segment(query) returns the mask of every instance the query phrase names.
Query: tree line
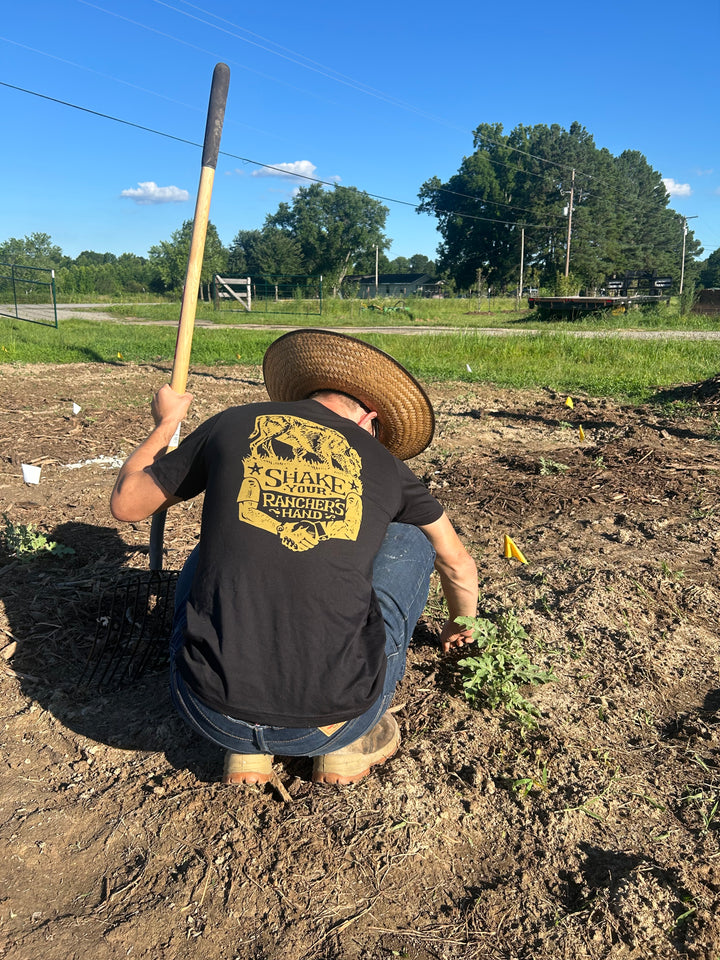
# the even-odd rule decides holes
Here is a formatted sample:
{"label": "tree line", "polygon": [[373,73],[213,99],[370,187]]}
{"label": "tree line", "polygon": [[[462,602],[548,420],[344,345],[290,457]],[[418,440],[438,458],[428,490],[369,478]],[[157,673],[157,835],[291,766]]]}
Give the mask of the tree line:
{"label": "tree line", "polygon": [[[375,272],[376,256],[381,273],[435,273],[435,264],[422,254],[390,260],[385,253],[391,242],[384,232],[387,208],[356,188],[337,188],[328,192],[317,184],[300,188],[290,204],[281,203],[276,213],[268,216],[261,230],[239,230],[229,247],[224,246],[212,221],[208,224],[200,284],[200,297],[209,299],[213,275],[260,278],[294,275],[322,275],[326,286],[337,292],[346,276]],[[65,256],[47,233],[34,233],[21,239],[11,238],[0,245],[0,262],[55,269],[58,296],[74,300],[95,294],[113,296],[143,293],[178,296],[185,280],[193,224],[189,219],[167,239],[151,247],[146,258],[129,253],[119,255],[84,250],[76,259]]]}
{"label": "tree line", "polygon": [[[224,246],[213,223],[208,225],[200,295],[207,299],[213,275],[264,277],[322,274],[325,288],[337,292],[348,276],[381,273],[426,273],[445,282],[450,293],[492,288],[496,292],[513,291],[519,282],[521,254],[526,285],[548,289],[571,285],[588,292],[601,288],[606,278],[630,271],[653,271],[679,280],[685,220],[671,208],[663,180],[641,153],[629,149],[616,157],[595,145],[591,134],[576,122],[567,131],[557,125],[518,126],[506,135],[501,124],[482,124],[473,132],[473,153],[462,159],[457,173],[444,182],[433,176],[420,187],[418,212],[436,216],[441,239],[436,262],[422,254],[390,260],[386,254],[392,242],[385,232],[388,207],[355,187],[324,188],[320,183],[298,188],[290,202],[282,202],[258,230],[239,229],[229,246]],[[178,295],[184,282],[192,229],[189,219],[167,239],[151,247],[147,256],[84,251],[75,259],[65,256],[46,233],[0,242],[0,261],[54,268],[59,296],[75,299],[93,295],[157,294]],[[685,282],[720,287],[720,249],[700,262],[701,246],[689,229],[685,238]]]}
{"label": "tree line", "polygon": [[[480,269],[485,285],[505,288],[517,284],[522,249],[527,284],[552,288],[567,271],[568,233],[571,225],[569,269],[576,285],[589,291],[601,287],[605,278],[631,271],[653,271],[679,280],[685,219],[669,207],[669,196],[661,176],[639,151],[627,150],[615,157],[606,148],[598,149],[590,133],[577,122],[567,131],[558,125],[517,126],[506,135],[501,124],[481,124],[473,133],[473,152],[463,159],[457,172],[445,182],[433,176],[420,189],[421,210],[436,216],[442,241],[438,250],[438,267],[451,275],[459,288],[475,284]],[[690,229],[686,237],[686,277],[696,279],[701,266],[694,260],[703,250]]]}

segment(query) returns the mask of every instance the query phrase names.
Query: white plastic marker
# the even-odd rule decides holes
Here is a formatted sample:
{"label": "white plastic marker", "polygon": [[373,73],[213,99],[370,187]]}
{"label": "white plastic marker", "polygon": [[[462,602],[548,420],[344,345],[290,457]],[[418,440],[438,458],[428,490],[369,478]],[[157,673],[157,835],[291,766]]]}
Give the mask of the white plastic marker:
{"label": "white plastic marker", "polygon": [[80,413],[82,408],[80,405],[75,402],[73,402],[72,409],[73,415],[76,415]]}
{"label": "white plastic marker", "polygon": [[26,464],[21,464],[22,469],[23,479],[26,484],[40,484],[41,467],[36,465]]}

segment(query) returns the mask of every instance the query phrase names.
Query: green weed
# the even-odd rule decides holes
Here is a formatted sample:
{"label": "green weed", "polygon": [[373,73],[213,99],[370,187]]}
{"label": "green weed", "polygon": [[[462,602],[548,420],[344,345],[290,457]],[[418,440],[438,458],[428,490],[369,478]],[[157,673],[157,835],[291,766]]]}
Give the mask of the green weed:
{"label": "green weed", "polygon": [[524,798],[535,790],[542,792],[548,792],[548,762],[544,761],[539,770],[537,776],[532,776],[525,777],[512,781],[512,788],[520,797]]}
{"label": "green weed", "polygon": [[541,457],[539,462],[540,464],[540,475],[545,476],[563,474],[569,469],[568,465],[552,460],[551,458]]}
{"label": "green weed", "polygon": [[661,571],[665,577],[671,580],[679,580],[684,578],[685,574],[684,570],[673,571],[667,563],[666,561],[661,561]]}
{"label": "green weed", "polygon": [[6,513],[2,515],[5,525],[4,530],[0,531],[3,548],[10,557],[22,560],[26,560],[42,554],[49,553],[55,556],[67,556],[75,553],[74,549],[51,540],[44,534],[36,529],[33,525],[15,524],[10,521]]}
{"label": "green weed", "polygon": [[555,679],[552,669],[545,671],[531,663],[524,645],[530,638],[512,610],[500,616],[497,624],[485,618],[457,618],[457,622],[472,630],[473,639],[478,645],[477,655],[459,660],[463,692],[469,703],[474,706],[485,705],[492,709],[502,707],[526,728],[531,728],[537,725],[538,710],[522,695],[521,687],[528,684],[545,683]]}
{"label": "green weed", "polygon": [[704,784],[693,791],[693,787],[687,786],[680,801],[690,804],[694,808],[702,823],[701,835],[705,835],[717,823],[716,819],[720,808],[720,795],[710,788],[706,790]]}

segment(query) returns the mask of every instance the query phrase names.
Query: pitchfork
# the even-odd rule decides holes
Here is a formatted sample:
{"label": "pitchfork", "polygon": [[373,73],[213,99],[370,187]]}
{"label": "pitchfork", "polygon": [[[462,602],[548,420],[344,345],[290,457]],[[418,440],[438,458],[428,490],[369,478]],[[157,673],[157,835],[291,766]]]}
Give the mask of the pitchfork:
{"label": "pitchfork", "polygon": [[[83,676],[83,681],[105,687],[114,682],[133,680],[166,659],[174,605],[174,594],[178,571],[162,571],[165,512],[152,516],[149,546],[150,573],[126,580],[102,592],[94,640]],[[204,252],[213,182],[216,168],[229,84],[229,67],[223,63],[217,63],[213,74],[203,148],[201,173],[193,223],[193,228],[170,384],[175,393],[183,394],[186,388],[201,271]]]}

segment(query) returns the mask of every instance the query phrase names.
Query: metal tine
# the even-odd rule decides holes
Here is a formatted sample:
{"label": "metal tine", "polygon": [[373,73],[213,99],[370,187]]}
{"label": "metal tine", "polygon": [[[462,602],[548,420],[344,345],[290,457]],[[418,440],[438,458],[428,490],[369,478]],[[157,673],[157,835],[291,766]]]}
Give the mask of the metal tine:
{"label": "metal tine", "polygon": [[[159,664],[163,657],[167,657],[174,609],[174,589],[178,576],[177,572],[158,572],[153,575],[155,582],[150,584],[145,600],[143,619],[137,639],[129,659],[126,672],[128,679],[136,679]],[[157,587],[153,597],[150,589],[153,585]],[[154,602],[151,606],[151,595]]]}
{"label": "metal tine", "polygon": [[[125,610],[128,587],[127,583],[123,585],[117,585],[113,588],[106,588],[103,592],[100,599],[93,642],[81,681],[89,684],[94,681],[97,673],[101,666],[107,672],[108,665],[112,663],[115,655],[115,649],[120,645],[120,635],[115,627],[119,602],[121,609]],[[107,610],[107,599],[110,595],[109,610]],[[120,621],[122,625],[122,616]]]}
{"label": "metal tine", "polygon": [[101,597],[94,640],[82,679],[88,684],[95,682],[100,688],[107,687],[115,680],[120,682],[134,680],[159,662],[169,640],[174,606],[174,589],[178,573],[154,571],[149,574],[140,575],[115,586],[112,591],[108,606],[107,598],[110,590],[105,591]]}

